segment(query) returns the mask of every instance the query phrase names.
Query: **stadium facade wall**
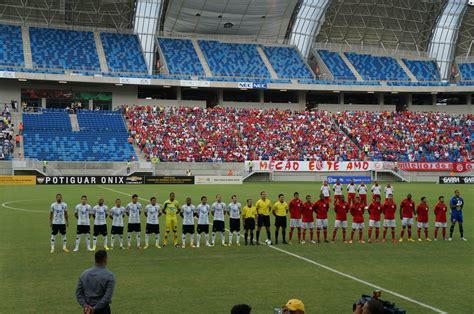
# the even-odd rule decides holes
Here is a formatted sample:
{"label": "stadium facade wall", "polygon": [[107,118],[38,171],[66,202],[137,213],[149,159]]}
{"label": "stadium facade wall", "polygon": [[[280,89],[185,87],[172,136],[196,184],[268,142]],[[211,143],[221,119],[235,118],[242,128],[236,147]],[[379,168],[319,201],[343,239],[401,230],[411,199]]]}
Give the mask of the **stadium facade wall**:
{"label": "stadium facade wall", "polygon": [[[321,111],[335,112],[350,111],[360,111],[373,112],[388,111],[392,112],[397,110],[395,105],[351,105],[329,104],[319,104],[318,106],[318,110]],[[429,111],[431,110],[427,110],[425,111]]]}
{"label": "stadium facade wall", "polygon": [[417,105],[412,105],[407,107],[409,111],[431,112],[440,112],[455,113],[460,114],[465,113],[469,113],[473,114],[474,112],[474,106],[470,105],[457,105],[431,106]]}
{"label": "stadium facade wall", "polygon": [[236,174],[243,169],[244,166],[243,163],[231,163],[233,162],[225,163],[218,163],[204,162],[200,163],[190,162],[163,162],[155,164],[155,175],[185,175],[187,170],[191,170],[193,175],[205,175],[220,176],[224,176],[228,175],[229,171],[231,170],[233,174]]}
{"label": "stadium facade wall", "polygon": [[11,175],[12,173],[12,162],[10,161],[0,161],[0,175]]}

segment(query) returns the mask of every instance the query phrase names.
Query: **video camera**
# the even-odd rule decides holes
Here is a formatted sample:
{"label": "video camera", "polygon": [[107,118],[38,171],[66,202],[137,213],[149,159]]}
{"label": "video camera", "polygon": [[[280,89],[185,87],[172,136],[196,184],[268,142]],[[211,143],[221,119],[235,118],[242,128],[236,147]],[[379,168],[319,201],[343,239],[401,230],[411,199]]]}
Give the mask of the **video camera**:
{"label": "video camera", "polygon": [[381,294],[381,290],[374,290],[372,296],[367,295],[363,294],[359,300],[354,303],[353,304],[353,312],[355,311],[357,306],[359,305],[363,305],[373,299],[376,299],[382,303],[384,309],[384,313],[389,314],[406,314],[406,310],[399,308],[395,307],[395,303],[389,302],[390,301],[385,301],[380,299]]}

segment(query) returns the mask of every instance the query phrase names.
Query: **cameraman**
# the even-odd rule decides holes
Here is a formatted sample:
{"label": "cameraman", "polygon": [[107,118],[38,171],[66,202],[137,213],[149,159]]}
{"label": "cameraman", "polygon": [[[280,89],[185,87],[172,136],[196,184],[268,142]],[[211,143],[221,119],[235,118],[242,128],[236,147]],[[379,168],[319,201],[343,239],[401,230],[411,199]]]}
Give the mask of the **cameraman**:
{"label": "cameraman", "polygon": [[374,298],[363,304],[359,304],[357,305],[355,311],[352,313],[357,314],[384,314],[384,307],[382,303],[382,302],[377,299]]}

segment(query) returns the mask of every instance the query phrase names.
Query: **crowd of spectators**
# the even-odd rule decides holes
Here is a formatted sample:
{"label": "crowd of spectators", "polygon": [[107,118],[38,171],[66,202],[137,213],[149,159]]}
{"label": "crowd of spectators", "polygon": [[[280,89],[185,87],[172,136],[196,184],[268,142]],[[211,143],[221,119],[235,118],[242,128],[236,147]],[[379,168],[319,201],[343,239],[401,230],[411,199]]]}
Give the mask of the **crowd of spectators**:
{"label": "crowd of spectators", "polygon": [[303,160],[317,159],[328,160],[359,160],[361,156],[357,147],[333,122],[330,114],[323,112],[294,112],[290,111],[226,108],[219,107],[210,109],[175,107],[162,108],[137,106],[124,109],[129,123],[130,141],[134,140],[150,161],[157,157],[160,161],[243,161],[247,159]]}
{"label": "crowd of spectators", "polygon": [[474,132],[473,116],[441,113],[397,112],[345,112],[334,114],[323,112],[302,112],[292,111],[226,108],[197,108],[136,106],[125,108],[125,114],[129,124],[130,142],[134,141],[145,154],[148,160],[167,161],[221,161],[266,160],[270,159],[279,160],[374,160],[397,161],[470,161],[472,155],[471,136]]}
{"label": "crowd of spectators", "polygon": [[0,117],[0,160],[10,159],[13,153],[14,147],[14,140],[12,119],[9,105],[5,104],[1,112]]}
{"label": "crowd of spectators", "polygon": [[376,113],[364,112],[344,112],[337,115],[337,121],[340,127],[374,160],[399,161],[427,161],[432,162],[441,161],[445,162],[468,161],[472,159],[472,151],[471,138],[474,133],[473,115],[466,114],[451,114],[431,112],[380,112]]}

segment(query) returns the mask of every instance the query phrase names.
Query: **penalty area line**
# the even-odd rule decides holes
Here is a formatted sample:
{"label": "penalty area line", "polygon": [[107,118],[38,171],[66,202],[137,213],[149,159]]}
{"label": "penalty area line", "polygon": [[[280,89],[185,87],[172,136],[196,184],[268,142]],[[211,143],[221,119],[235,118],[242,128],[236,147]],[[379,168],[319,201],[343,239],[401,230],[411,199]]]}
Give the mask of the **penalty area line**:
{"label": "penalty area line", "polygon": [[437,313],[447,313],[447,312],[432,306],[426,304],[403,295],[393,291],[371,283],[348,274],[344,273],[315,261],[296,254],[290,252],[272,245],[267,246],[274,250],[280,251],[280,252],[294,257],[317,266],[324,269],[339,275],[353,280],[375,289],[385,292],[420,306],[431,310]]}

